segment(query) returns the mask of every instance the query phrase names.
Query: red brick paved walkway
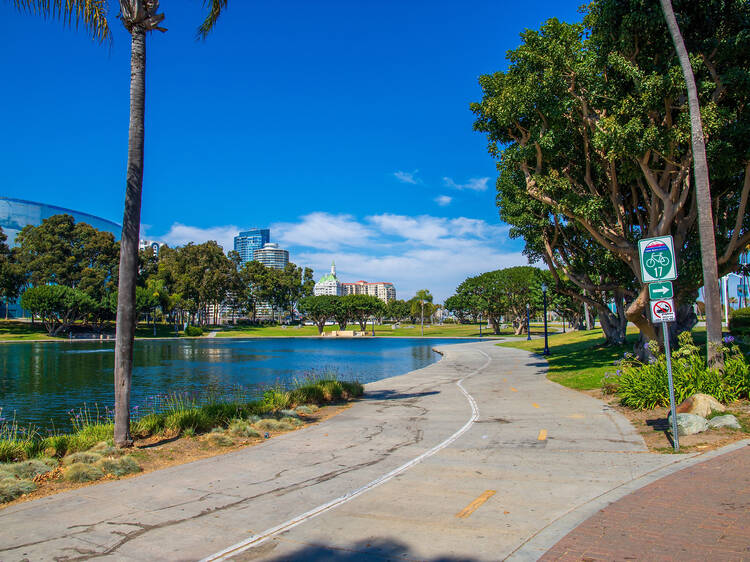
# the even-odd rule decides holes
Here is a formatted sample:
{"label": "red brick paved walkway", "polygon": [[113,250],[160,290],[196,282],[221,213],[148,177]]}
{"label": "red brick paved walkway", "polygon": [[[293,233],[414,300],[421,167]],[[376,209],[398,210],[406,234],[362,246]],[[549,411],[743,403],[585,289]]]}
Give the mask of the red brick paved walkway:
{"label": "red brick paved walkway", "polygon": [[654,482],[626,496],[603,509],[572,531],[545,554],[541,560],[587,561],[606,560],[669,560],[678,561],[699,560],[730,561],[741,560],[750,561],[750,445],[684,469]]}

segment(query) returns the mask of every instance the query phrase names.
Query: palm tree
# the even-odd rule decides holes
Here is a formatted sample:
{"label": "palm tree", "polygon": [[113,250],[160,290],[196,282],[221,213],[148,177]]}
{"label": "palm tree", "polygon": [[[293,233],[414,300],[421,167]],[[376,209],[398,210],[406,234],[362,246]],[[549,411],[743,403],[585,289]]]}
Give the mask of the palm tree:
{"label": "palm tree", "polygon": [[[146,34],[152,30],[167,31],[159,25],[165,16],[159,13],[159,0],[119,0],[119,18],[131,36],[130,109],[125,203],[120,252],[114,372],[115,407],[114,440],[117,447],[130,447],[133,442],[130,433],[130,390],[131,386],[134,336],[137,319],[135,291],[138,263],[138,252],[144,155],[144,145]],[[107,0],[9,0],[21,11],[61,20],[68,25],[83,23],[95,39],[101,41],[111,36],[109,25]],[[208,7],[208,15],[197,31],[198,38],[204,39],[214,27],[228,0],[204,0],[204,5]]]}
{"label": "palm tree", "polygon": [[698,228],[700,237],[706,312],[707,344],[707,359],[709,366],[723,368],[723,358],[718,348],[722,342],[721,305],[719,290],[718,271],[709,179],[706,151],[696,84],[690,60],[670,0],[660,0],[661,5],[679,60],[687,87],[692,137],[692,146],[698,214]]}
{"label": "palm tree", "polygon": [[428,289],[423,289],[416,292],[415,301],[420,307],[421,327],[421,336],[425,335],[424,334],[424,310],[425,304],[432,302],[433,298]]}
{"label": "palm tree", "polygon": [[[135,302],[135,290],[137,275],[144,151],[145,85],[146,55],[146,33],[154,30],[167,31],[159,26],[165,16],[159,13],[159,0],[120,0],[120,18],[131,36],[130,118],[126,180],[126,192],[120,255],[118,300],[116,328],[114,383],[115,387],[115,409],[114,442],[119,447],[130,447],[133,442],[130,433],[130,392],[132,373],[134,334],[137,322]],[[209,5],[209,13],[198,29],[198,38],[204,38],[213,28],[228,0],[207,0],[203,3]]]}
{"label": "palm tree", "polygon": [[66,25],[78,27],[81,23],[96,41],[101,42],[111,37],[108,18],[108,10],[106,0],[7,0],[22,12],[37,15],[47,19],[61,19]]}

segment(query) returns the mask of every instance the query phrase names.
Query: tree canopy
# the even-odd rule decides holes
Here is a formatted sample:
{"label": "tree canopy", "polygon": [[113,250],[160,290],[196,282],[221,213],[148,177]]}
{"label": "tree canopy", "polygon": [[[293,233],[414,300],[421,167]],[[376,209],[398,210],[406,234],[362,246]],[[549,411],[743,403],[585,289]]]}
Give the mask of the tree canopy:
{"label": "tree canopy", "polygon": [[[565,278],[591,293],[591,303],[601,311],[601,300],[593,296],[619,287],[629,299],[626,315],[649,339],[657,336],[647,311],[648,289],[641,283],[637,247],[639,238],[672,234],[680,276],[677,282],[678,325],[687,329],[694,321],[690,307],[702,282],[696,227],[697,212],[691,168],[690,121],[683,75],[657,2],[596,0],[586,7],[583,24],[568,24],[552,18],[538,30],[527,30],[521,35],[522,45],[508,53],[508,71],[482,76],[483,101],[471,105],[476,116],[475,129],[487,135],[490,153],[498,159],[498,203],[503,218],[514,227],[512,235],[525,238],[529,256],[542,258],[553,271],[562,270]],[[713,0],[705,2],[680,2],[675,4],[699,86],[710,170],[720,272],[735,270],[739,254],[750,239],[750,214],[746,212],[750,181],[750,115],[747,102],[750,79],[750,7],[746,2]],[[586,269],[587,255],[597,256],[597,263],[619,262],[618,267]]]}

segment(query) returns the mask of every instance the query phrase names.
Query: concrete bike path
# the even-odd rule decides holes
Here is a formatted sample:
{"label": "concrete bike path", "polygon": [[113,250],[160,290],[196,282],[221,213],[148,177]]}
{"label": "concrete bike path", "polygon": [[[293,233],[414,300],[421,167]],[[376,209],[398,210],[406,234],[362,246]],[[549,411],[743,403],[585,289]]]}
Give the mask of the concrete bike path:
{"label": "concrete bike path", "polygon": [[655,470],[680,461],[679,457],[648,454],[639,436],[624,419],[601,402],[545,380],[545,362],[523,351],[498,347],[489,342],[441,346],[445,359],[424,369],[366,385],[366,399],[327,422],[272,439],[255,447],[129,479],[92,486],[0,510],[0,560],[69,560],[99,558],[118,560],[278,559],[335,560],[373,559],[496,560],[512,556],[537,558],[564,533],[539,541],[550,526],[601,496]]}

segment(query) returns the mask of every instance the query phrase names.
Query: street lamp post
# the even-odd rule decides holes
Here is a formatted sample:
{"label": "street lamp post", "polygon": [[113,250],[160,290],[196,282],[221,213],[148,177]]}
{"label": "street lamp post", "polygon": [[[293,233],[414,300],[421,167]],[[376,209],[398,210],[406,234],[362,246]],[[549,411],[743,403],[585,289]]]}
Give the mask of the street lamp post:
{"label": "street lamp post", "polygon": [[375,334],[375,316],[373,316],[372,319],[372,335],[374,338]]}
{"label": "street lamp post", "polygon": [[543,282],[542,287],[543,297],[544,321],[544,334],[545,342],[543,355],[548,355],[550,354],[548,346],[548,338],[547,315],[547,286]]}
{"label": "street lamp post", "polygon": [[478,315],[479,332],[479,336],[481,339],[482,335],[482,319],[481,314]]}

